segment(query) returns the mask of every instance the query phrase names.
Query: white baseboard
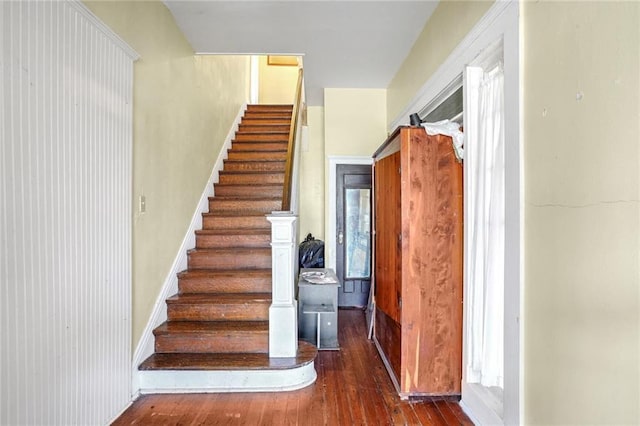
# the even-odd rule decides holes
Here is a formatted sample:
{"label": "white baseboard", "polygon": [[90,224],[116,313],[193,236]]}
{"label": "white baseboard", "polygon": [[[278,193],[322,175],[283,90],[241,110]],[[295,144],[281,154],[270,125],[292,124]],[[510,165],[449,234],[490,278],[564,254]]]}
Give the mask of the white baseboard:
{"label": "white baseboard", "polygon": [[246,109],[246,103],[241,106],[235,119],[228,133],[194,213],[189,227],[154,305],[151,315],[134,353],[132,363],[132,394],[137,394],[140,389],[140,380],[138,366],[154,352],[154,343],[153,330],[167,319],[165,300],[178,291],[178,283],[177,274],[187,268],[187,251],[195,247],[195,231],[202,228],[202,213],[208,212],[208,198],[214,195],[213,184],[218,182],[219,173],[222,169],[235,133]]}
{"label": "white baseboard", "polygon": [[462,399],[460,404],[464,412],[476,425],[497,426],[505,424],[503,420],[492,408],[483,397],[480,393],[478,393],[474,386],[463,381],[462,386]]}
{"label": "white baseboard", "polygon": [[132,398],[132,400],[115,416],[110,420],[107,424],[111,425],[112,424],[120,417],[131,407],[133,403],[137,398],[136,396],[136,398]]}

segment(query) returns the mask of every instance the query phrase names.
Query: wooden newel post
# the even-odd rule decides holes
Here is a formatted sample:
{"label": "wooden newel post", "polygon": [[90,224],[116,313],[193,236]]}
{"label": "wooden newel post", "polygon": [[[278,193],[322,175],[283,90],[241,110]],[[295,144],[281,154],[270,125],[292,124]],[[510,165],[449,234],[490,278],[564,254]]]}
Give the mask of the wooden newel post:
{"label": "wooden newel post", "polygon": [[297,306],[294,289],[294,276],[296,269],[296,216],[290,212],[274,212],[266,217],[271,224],[272,233],[271,237],[272,255],[272,303],[269,309],[269,357],[296,357],[298,347]]}

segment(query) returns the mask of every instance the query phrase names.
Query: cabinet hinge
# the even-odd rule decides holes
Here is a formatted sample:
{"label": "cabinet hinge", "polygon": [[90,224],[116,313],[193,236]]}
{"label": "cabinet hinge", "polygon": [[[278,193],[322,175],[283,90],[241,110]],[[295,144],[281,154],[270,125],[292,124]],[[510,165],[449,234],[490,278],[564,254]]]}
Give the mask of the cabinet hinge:
{"label": "cabinet hinge", "polygon": [[402,169],[400,166],[398,169],[398,173],[401,174]]}

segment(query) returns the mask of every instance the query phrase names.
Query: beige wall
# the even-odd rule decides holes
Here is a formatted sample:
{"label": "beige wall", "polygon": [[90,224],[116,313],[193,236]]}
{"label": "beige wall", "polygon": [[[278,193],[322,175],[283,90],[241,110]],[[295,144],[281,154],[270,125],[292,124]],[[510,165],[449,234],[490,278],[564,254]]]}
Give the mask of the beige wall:
{"label": "beige wall", "polygon": [[[302,239],[311,231],[316,238],[326,240],[328,225],[325,220],[329,218],[328,205],[329,189],[328,156],[360,156],[369,157],[386,138],[386,91],[382,89],[325,89],[325,107],[308,107],[308,149],[302,151],[301,162],[300,237]],[[325,240],[327,253],[332,250]]]}
{"label": "beige wall", "polygon": [[387,99],[387,122],[391,123],[410,102],[420,89],[447,58],[452,51],[462,40],[470,30],[492,5],[493,1],[442,1],[436,8],[407,57],[392,80],[388,88]]}
{"label": "beige wall", "polygon": [[324,219],[325,164],[324,159],[325,148],[324,143],[324,107],[307,107],[307,142],[302,147],[300,162],[300,189],[299,226],[301,242],[310,232],[316,239],[325,240]]}
{"label": "beige wall", "polygon": [[325,155],[358,156],[371,156],[380,144],[385,141],[387,135],[386,126],[386,90],[382,89],[325,89],[324,93],[325,105]]}
{"label": "beige wall", "polygon": [[640,64],[640,2],[572,2],[566,3],[524,2],[524,42],[525,244],[525,416],[527,424],[640,424],[640,357],[638,240],[639,228]]}
{"label": "beige wall", "polygon": [[267,56],[259,56],[259,81],[258,85],[259,93],[259,103],[264,104],[293,104],[294,100],[298,76],[298,67],[294,66],[268,65]]}
{"label": "beige wall", "polygon": [[[328,235],[330,213],[329,192],[329,183],[328,156],[354,156],[371,157],[377,147],[383,143],[387,136],[386,125],[386,89],[325,89],[324,94],[325,107],[324,118],[325,148],[324,153],[325,167],[325,217],[327,221],[325,225],[325,235]],[[326,257],[330,258],[333,253],[332,244],[326,244]]]}
{"label": "beige wall", "polygon": [[[247,100],[249,63],[248,57],[194,56],[192,50],[163,3],[157,1],[115,2],[91,2],[85,4],[142,56],[134,68],[134,113],[133,182],[134,207],[133,242],[133,347],[135,348],[151,313],[154,304],[179,248],[225,137],[241,105]],[[138,196],[146,195],[146,214],[137,213]]]}

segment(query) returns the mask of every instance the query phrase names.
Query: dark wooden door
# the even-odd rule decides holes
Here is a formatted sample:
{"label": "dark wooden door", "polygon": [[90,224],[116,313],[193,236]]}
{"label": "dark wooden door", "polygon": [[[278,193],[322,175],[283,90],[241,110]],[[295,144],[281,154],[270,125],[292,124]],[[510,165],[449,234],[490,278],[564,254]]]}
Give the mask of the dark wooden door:
{"label": "dark wooden door", "polygon": [[338,305],[342,307],[362,307],[367,306],[371,282],[371,165],[337,165],[337,169],[336,254],[336,272],[342,284],[338,296]]}

